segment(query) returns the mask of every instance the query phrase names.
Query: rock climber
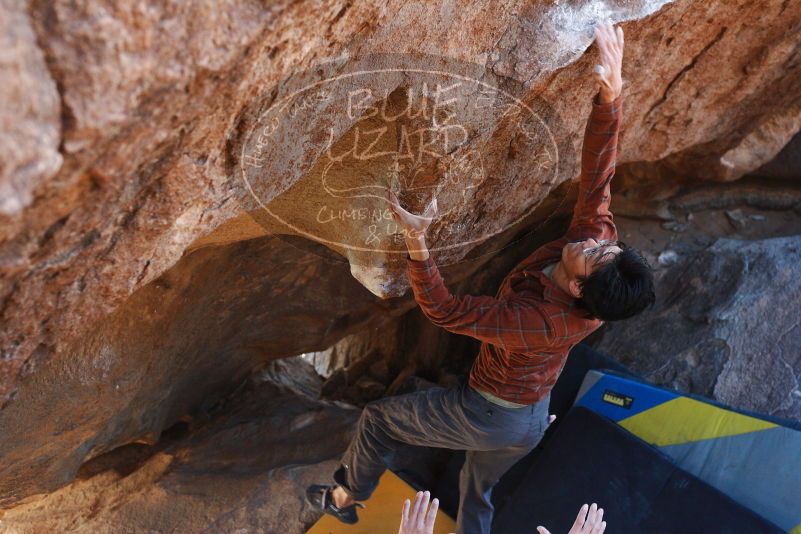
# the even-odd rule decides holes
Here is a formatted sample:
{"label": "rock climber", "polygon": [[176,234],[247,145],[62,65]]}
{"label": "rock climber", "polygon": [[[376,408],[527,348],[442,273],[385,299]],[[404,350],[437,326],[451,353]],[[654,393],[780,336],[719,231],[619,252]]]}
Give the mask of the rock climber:
{"label": "rock climber", "polygon": [[405,395],[389,397],[367,404],[360,417],[356,433],[334,474],[335,485],[312,485],[307,490],[307,499],[316,507],[346,523],[357,522],[356,508],[372,494],[392,452],[405,444],[466,450],[466,459],[459,475],[458,534],[489,533],[494,510],[490,494],[502,474],[536,446],[547,428],[550,393],[564,365],[570,349],[606,322],[635,316],[655,301],[651,270],[645,258],[619,241],[610,208],[610,183],[614,175],[622,105],[622,60],[624,44],[623,30],[604,23],[594,29],[600,60],[592,75],[598,87],[584,136],[578,197],[566,235],[537,249],[507,274],[495,296],[454,296],[448,289],[428,251],[424,235],[437,210],[435,199],[421,216],[403,209],[392,191],[386,193],[394,218],[405,231],[409,279],[415,298],[424,314],[435,324],[450,332],[471,336],[482,342],[466,383],[450,388],[437,387]]}

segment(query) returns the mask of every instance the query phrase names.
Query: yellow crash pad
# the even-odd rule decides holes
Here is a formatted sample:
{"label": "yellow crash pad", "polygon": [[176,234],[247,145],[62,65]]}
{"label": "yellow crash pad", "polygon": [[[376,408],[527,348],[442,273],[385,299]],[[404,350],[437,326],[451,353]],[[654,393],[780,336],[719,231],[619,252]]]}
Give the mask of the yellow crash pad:
{"label": "yellow crash pad", "polygon": [[[408,498],[413,503],[417,492],[388,469],[381,477],[377,488],[369,500],[364,502],[366,508],[356,510],[360,520],[355,525],[345,525],[330,515],[324,514],[319,521],[308,530],[306,534],[397,534],[399,528],[403,501]],[[438,512],[434,530],[434,534],[446,534],[455,532],[455,522],[440,510]]]}

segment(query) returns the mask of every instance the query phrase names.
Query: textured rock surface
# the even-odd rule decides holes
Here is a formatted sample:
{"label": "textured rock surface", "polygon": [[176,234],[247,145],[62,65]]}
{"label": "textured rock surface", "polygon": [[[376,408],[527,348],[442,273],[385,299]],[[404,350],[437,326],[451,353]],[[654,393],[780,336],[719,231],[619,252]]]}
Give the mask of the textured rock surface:
{"label": "textured rock surface", "polygon": [[[160,447],[132,446],[87,464],[75,482],[44,497],[35,497],[5,513],[0,528],[4,532],[34,533],[47,532],[269,532],[301,533],[316,517],[303,502],[303,491],[308,484],[328,480],[353,431],[358,413],[355,409],[317,400],[271,382],[257,379],[241,394],[229,399],[218,409],[223,410],[195,432]],[[293,364],[280,370],[298,379],[298,384],[308,384],[316,379],[310,365],[307,371]]]}
{"label": "textured rock surface", "polygon": [[798,169],[801,168],[801,135],[796,134],[784,148],[779,152],[775,158],[755,171],[754,174],[760,176],[766,176],[791,180],[798,177]]}
{"label": "textured rock surface", "polygon": [[47,359],[42,355],[31,361],[19,383],[15,400],[0,413],[0,447],[4,459],[0,468],[5,500],[44,490],[52,490],[71,479],[84,461],[131,441],[154,443],[165,426],[212,404],[243,382],[254,367],[269,360],[327,347],[347,333],[366,326],[377,317],[409,308],[408,302],[378,300],[352,278],[346,262],[323,258],[325,248],[314,254],[273,236],[196,250],[155,281],[134,293],[123,305],[65,351]]}
{"label": "textured rock surface", "polygon": [[3,77],[0,98],[4,104],[0,110],[0,155],[0,215],[13,216],[31,203],[33,191],[43,182],[55,174],[62,163],[62,157],[58,149],[61,133],[59,98],[55,82],[48,74],[42,51],[37,47],[35,34],[30,21],[21,3],[5,0],[0,5],[0,45],[3,51],[0,67]]}
{"label": "textured rock surface", "polygon": [[[272,257],[282,257],[284,247],[258,249],[260,242],[237,248],[236,242],[287,229],[257,215],[255,225],[244,213],[258,207],[238,175],[251,130],[267,108],[294,86],[280,82],[327,60],[329,73],[348,69],[370,54],[423,52],[478,65],[489,81],[515,90],[522,102],[535,107],[551,130],[561,163],[538,175],[535,156],[513,121],[492,115],[456,149],[450,169],[425,163],[430,183],[453,208],[432,229],[431,241],[442,264],[459,261],[474,246],[444,247],[492,236],[527,214],[558,186],[576,175],[575,155],[593,91],[590,27],[600,16],[627,22],[626,109],[620,162],[660,161],[674,173],[720,180],[721,157],[743,145],[770,154],[793,134],[801,85],[798,33],[801,5],[785,0],[710,2],[643,0],[440,4],[397,2],[332,3],[310,9],[306,3],[212,2],[149,2],[89,0],[82,2],[0,2],[4,49],[1,62],[4,129],[0,137],[0,362],[1,427],[0,499],[7,502],[66,483],[85,460],[127,440],[149,439],[224,383],[231,384],[258,361],[324,348],[356,326],[410,304],[381,303],[379,297],[399,296],[406,290],[397,253],[335,249],[350,260],[346,270],[365,287],[326,267],[311,274],[274,268],[285,280],[263,279],[281,291],[322,278],[328,307],[318,311],[275,308],[285,297],[268,298],[249,276],[272,272]],[[315,225],[319,211],[304,209],[309,185],[315,185],[328,131],[339,141],[350,139],[361,116],[323,112],[312,99],[299,108],[310,113],[280,146],[287,165],[262,174],[258,198],[276,204],[297,229]],[[206,279],[206,288],[187,289],[186,302],[162,287],[162,275],[181,262],[199,262],[197,280],[189,268],[177,285],[183,289]],[[203,273],[204,246],[214,244],[218,255],[255,247],[247,272],[219,257]],[[464,198],[448,169],[469,175],[480,160],[485,178]],[[240,316],[288,320],[254,328],[250,344],[239,344]],[[359,220],[326,229],[339,239],[361,238],[367,230]],[[380,184],[389,173],[386,163],[361,169]],[[431,196],[409,194],[405,200],[418,208]],[[763,162],[764,157],[738,164],[738,173]],[[207,315],[214,304],[226,305],[221,317]],[[403,90],[384,100],[402,106]],[[308,337],[300,336],[294,325],[312,326]],[[367,199],[367,208],[384,208],[377,199]],[[474,155],[459,161],[460,150]],[[324,302],[308,297],[309,307]]]}
{"label": "textured rock surface", "polygon": [[676,264],[660,272],[658,284],[658,303],[655,308],[630,321],[607,325],[598,348],[614,356],[650,381],[713,398],[737,407],[801,420],[801,327],[797,295],[801,289],[801,235],[756,241],[720,239],[707,249],[682,256]]}

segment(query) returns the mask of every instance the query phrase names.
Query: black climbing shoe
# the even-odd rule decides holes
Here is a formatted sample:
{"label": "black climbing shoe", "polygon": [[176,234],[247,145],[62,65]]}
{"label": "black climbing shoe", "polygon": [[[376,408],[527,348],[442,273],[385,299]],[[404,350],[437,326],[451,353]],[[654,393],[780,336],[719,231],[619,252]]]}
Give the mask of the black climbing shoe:
{"label": "black climbing shoe", "polygon": [[356,507],[364,508],[364,504],[356,503],[340,509],[335,506],[331,497],[331,493],[335,486],[327,485],[311,485],[306,490],[306,499],[314,508],[333,516],[340,521],[347,524],[354,524],[358,522],[358,518],[356,512]]}

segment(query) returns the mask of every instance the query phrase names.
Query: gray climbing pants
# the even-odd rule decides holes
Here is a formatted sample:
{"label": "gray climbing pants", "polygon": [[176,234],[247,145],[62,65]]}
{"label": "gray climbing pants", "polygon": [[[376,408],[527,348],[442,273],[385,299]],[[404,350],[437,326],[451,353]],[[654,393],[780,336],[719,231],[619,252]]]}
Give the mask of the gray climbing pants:
{"label": "gray climbing pants", "polygon": [[366,405],[358,422],[357,432],[343,456],[340,467],[334,474],[335,481],[356,500],[368,500],[395,451],[404,444],[466,450],[466,460],[459,477],[460,496],[457,523],[457,534],[476,534],[489,533],[494,509],[490,501],[492,490],[502,475],[539,443],[547,427],[549,395],[533,405],[520,408],[502,407],[487,400],[466,383],[452,388],[437,387],[404,395],[384,398]]}

